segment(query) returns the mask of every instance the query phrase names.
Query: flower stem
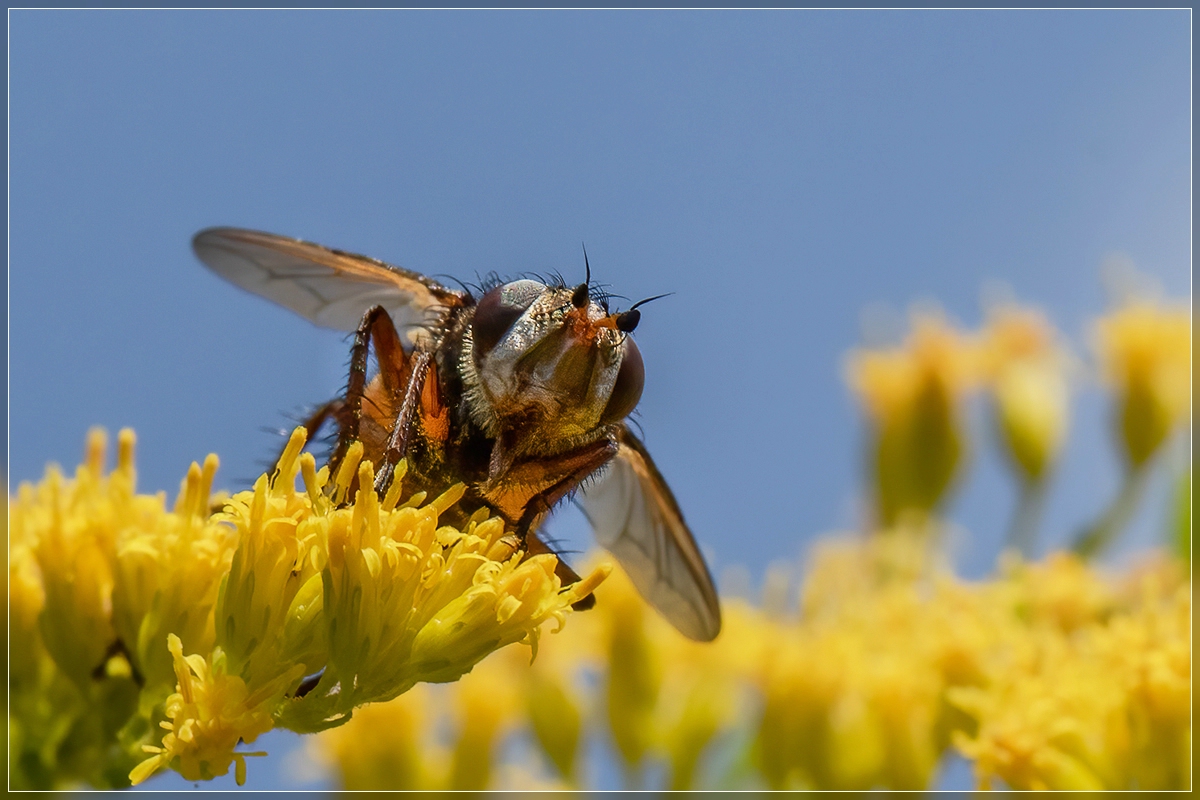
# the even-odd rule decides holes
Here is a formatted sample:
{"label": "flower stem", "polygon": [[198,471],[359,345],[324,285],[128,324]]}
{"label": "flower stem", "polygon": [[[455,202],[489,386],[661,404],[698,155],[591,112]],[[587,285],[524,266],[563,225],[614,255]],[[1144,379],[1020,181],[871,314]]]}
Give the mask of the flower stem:
{"label": "flower stem", "polygon": [[1024,558],[1029,559],[1033,557],[1046,498],[1048,481],[1043,479],[1022,481],[1017,505],[1006,536],[1007,547],[1016,549]]}
{"label": "flower stem", "polygon": [[1124,482],[1116,498],[1103,515],[1094,523],[1079,534],[1073,545],[1073,551],[1085,558],[1093,558],[1108,546],[1113,540],[1129,523],[1137,507],[1144,492],[1150,470],[1146,464],[1130,467],[1126,474]]}

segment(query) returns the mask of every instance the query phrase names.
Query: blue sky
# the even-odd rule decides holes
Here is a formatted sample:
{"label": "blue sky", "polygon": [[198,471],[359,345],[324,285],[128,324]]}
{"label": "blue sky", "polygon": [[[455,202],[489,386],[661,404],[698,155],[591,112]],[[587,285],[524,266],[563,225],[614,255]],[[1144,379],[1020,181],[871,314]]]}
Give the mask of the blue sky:
{"label": "blue sky", "polygon": [[[882,306],[902,315],[913,301],[935,300],[965,325],[979,324],[982,287],[997,279],[1049,313],[1083,353],[1087,321],[1108,304],[1098,273],[1105,260],[1129,259],[1179,298],[1188,293],[1190,256],[1190,12],[1106,11],[417,12],[10,11],[10,475],[34,480],[49,460],[75,465],[89,425],[138,430],[140,488],[175,492],[190,460],[220,453],[219,485],[236,490],[253,478],[278,445],[261,427],[289,426],[288,416],[334,395],[345,382],[346,340],[235,289],[202,269],[188,249],[193,232],[218,223],[257,228],[369,254],[419,271],[460,277],[554,270],[583,279],[580,241],[586,242],[594,276],[630,299],[675,292],[645,309],[637,337],[648,371],[640,418],[646,440],[717,570],[744,564],[757,577],[772,560],[797,558],[815,535],[856,523],[863,427],[841,378],[843,354],[859,341],[862,309]],[[1097,511],[1118,481],[1104,398],[1085,384],[1076,403],[1073,435],[1048,508],[1047,529],[1061,541]],[[1012,508],[1013,488],[979,410],[974,460],[951,507],[958,564],[969,575],[988,571]],[[570,510],[552,528],[578,548],[588,546],[584,523]],[[1150,542],[1161,524],[1156,495],[1139,522],[1138,542]],[[279,759],[251,768],[251,780],[279,786]]]}

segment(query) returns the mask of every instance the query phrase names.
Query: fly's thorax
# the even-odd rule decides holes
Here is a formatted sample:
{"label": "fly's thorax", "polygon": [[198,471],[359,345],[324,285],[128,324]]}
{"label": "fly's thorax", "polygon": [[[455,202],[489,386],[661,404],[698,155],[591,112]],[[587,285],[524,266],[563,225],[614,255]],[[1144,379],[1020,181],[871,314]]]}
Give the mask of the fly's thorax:
{"label": "fly's thorax", "polygon": [[537,441],[537,450],[550,451],[592,439],[600,429],[627,416],[639,400],[644,379],[641,356],[629,335],[615,327],[614,316],[578,290],[548,286],[532,280],[518,280],[493,288],[481,298],[464,333],[459,367],[466,399],[473,421],[492,436],[518,425]]}

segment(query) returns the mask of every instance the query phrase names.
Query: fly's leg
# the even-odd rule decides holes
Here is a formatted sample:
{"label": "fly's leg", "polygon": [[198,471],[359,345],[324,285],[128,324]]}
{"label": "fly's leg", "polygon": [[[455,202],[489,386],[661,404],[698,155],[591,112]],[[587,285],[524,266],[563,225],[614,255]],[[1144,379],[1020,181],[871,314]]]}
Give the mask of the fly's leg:
{"label": "fly's leg", "polygon": [[401,407],[394,424],[376,477],[375,489],[381,496],[385,494],[391,483],[396,465],[406,454],[413,425],[421,407],[421,396],[431,369],[432,355],[426,351],[419,351],[414,356],[410,364],[410,369]]}
{"label": "fly's leg", "polygon": [[[522,478],[522,473],[527,471],[544,474],[553,471],[555,466],[569,466],[566,474],[548,488],[534,496],[529,500],[516,527],[516,533],[526,544],[527,555],[553,551],[535,534],[547,514],[585,479],[615,456],[619,446],[615,441],[606,438],[561,455],[549,461],[543,460],[515,464],[508,477],[519,482]],[[559,555],[556,574],[564,586],[580,581],[580,577]],[[590,594],[572,605],[577,610],[587,610],[595,605],[595,597]]]}
{"label": "fly's leg", "polygon": [[538,528],[541,522],[557,503],[568,495],[586,478],[613,458],[617,454],[618,444],[614,439],[604,438],[550,458],[532,459],[515,463],[497,483],[515,486],[527,486],[539,484],[548,487],[529,498],[524,504],[522,513],[516,525],[516,533],[523,538]]}
{"label": "fly's leg", "polygon": [[327,402],[318,407],[304,422],[306,433],[306,440],[311,441],[324,423],[331,419],[336,419],[341,412],[344,404],[343,400],[339,398]]}
{"label": "fly's leg", "polygon": [[390,391],[407,380],[407,360],[392,320],[383,306],[374,306],[365,313],[356,330],[350,356],[350,369],[345,396],[335,414],[340,428],[338,444],[330,461],[331,472],[335,473],[351,443],[359,438],[364,397],[366,393],[370,346],[373,342],[385,387]]}

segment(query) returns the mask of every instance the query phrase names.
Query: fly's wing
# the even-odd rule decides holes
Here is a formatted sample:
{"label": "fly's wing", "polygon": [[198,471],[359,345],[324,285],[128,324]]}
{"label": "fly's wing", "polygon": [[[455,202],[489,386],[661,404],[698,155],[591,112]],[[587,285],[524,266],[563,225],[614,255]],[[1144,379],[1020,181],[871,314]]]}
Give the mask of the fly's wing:
{"label": "fly's wing", "polygon": [[321,326],[346,331],[356,330],[365,311],[377,305],[386,308],[396,327],[411,345],[426,338],[450,308],[471,303],[470,295],[447,288],[426,277],[365,256],[348,253],[291,238],[242,229],[223,227],[203,230],[193,238],[193,248],[200,260],[217,274],[240,287],[282,305]]}
{"label": "fly's wing", "polygon": [[618,435],[619,450],[600,479],[581,491],[583,507],[592,524],[598,543],[615,556],[643,597],[684,635],[698,641],[711,641],[719,633],[721,624],[718,598],[709,572],[673,495],[643,445],[623,424]]}

